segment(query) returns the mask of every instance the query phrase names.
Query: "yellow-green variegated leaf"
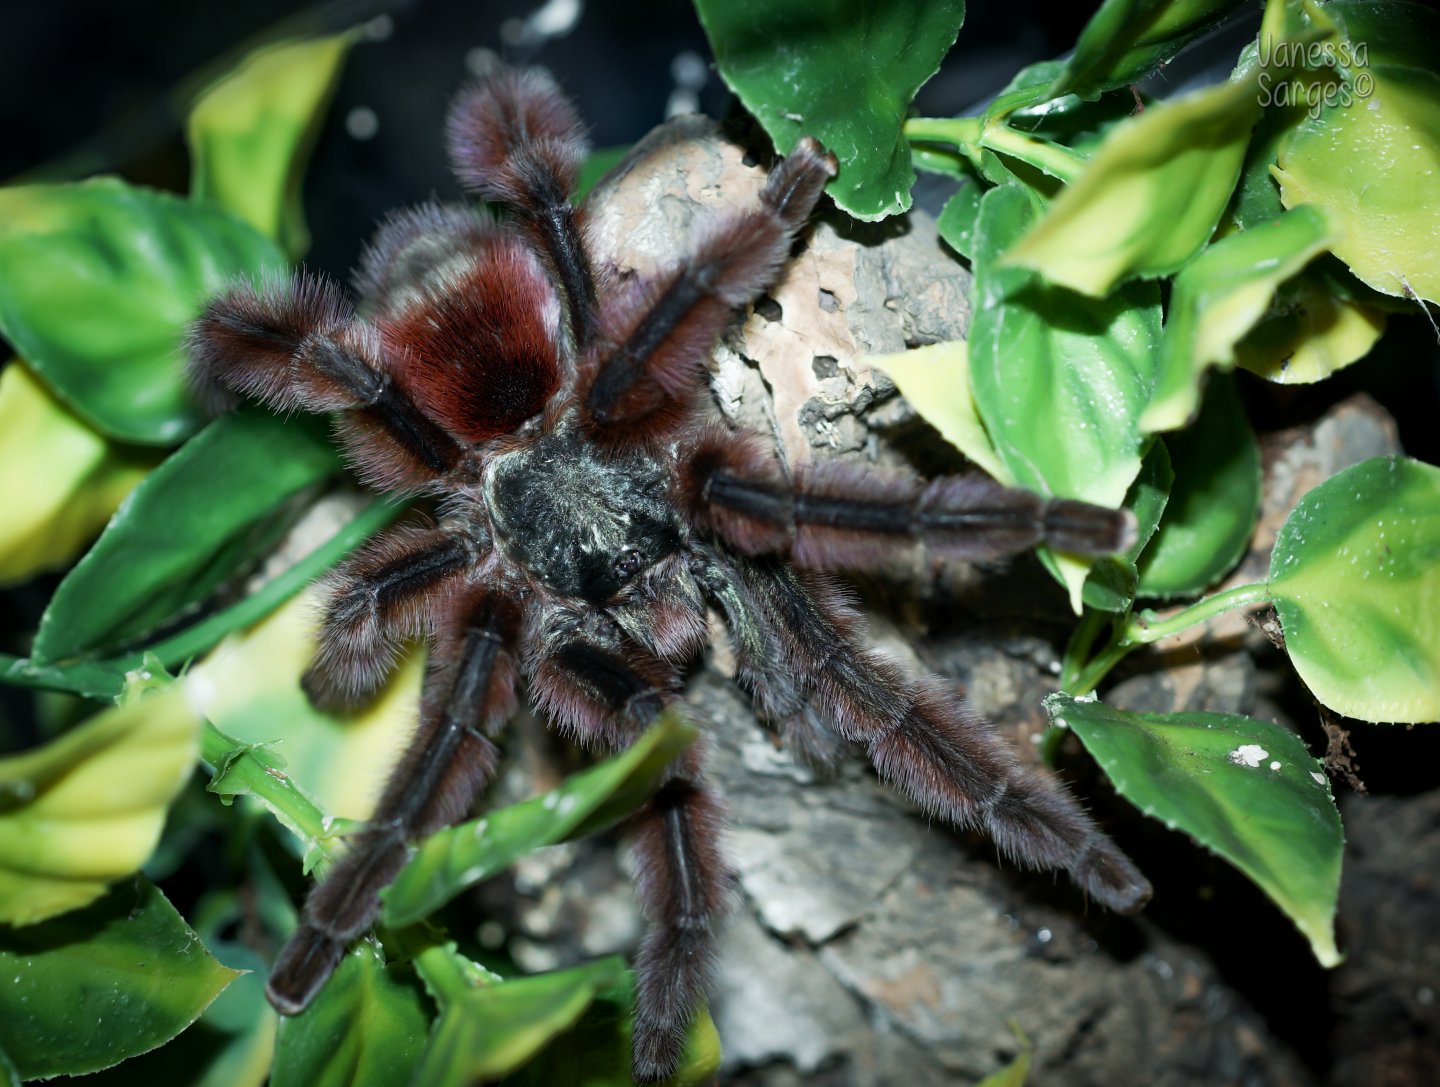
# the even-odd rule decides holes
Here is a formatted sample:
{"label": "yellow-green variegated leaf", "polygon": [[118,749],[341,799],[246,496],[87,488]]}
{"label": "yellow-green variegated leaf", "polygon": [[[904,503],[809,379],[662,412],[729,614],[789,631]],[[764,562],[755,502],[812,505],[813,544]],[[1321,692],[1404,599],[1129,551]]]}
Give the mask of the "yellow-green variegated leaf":
{"label": "yellow-green variegated leaf", "polygon": [[1309,115],[1281,140],[1274,172],[1285,207],[1316,203],[1342,224],[1344,236],[1334,251],[1363,282],[1386,294],[1440,301],[1440,161],[1440,16],[1431,7],[1402,0],[1377,3],[1340,0],[1307,8],[1320,27],[1334,31],[1324,44],[1335,73],[1327,82],[1311,83],[1325,92]]}
{"label": "yellow-green variegated leaf", "polygon": [[154,462],[142,452],[110,442],[73,413],[19,360],[14,360],[0,374],[0,477],[6,480],[5,515],[0,521],[0,585],[17,582],[71,562],[97,533]]}
{"label": "yellow-green variegated leaf", "polygon": [[1213,243],[1175,278],[1169,315],[1161,345],[1159,370],[1154,395],[1140,422],[1147,433],[1183,427],[1198,408],[1201,376],[1209,366],[1228,369],[1234,365],[1236,343],[1265,315],[1280,284],[1332,244],[1337,234],[1324,214],[1305,206]]}
{"label": "yellow-green variegated leaf", "polygon": [[1124,279],[1170,275],[1192,258],[1209,240],[1237,182],[1253,126],[1260,115],[1254,72],[1233,82],[1210,87],[1156,107],[1116,127],[1091,158],[1083,173],[1054,202],[1047,213],[1007,255],[1006,264],[1037,269],[1047,280],[1099,298]]}
{"label": "yellow-green variegated leaf", "polygon": [[316,39],[274,43],[252,53],[235,69],[201,93],[188,116],[186,134],[192,157],[192,196],[218,203],[233,211],[296,257],[309,246],[300,197],[303,169],[354,34],[349,33]]}
{"label": "yellow-green variegated leaf", "polygon": [[918,413],[939,431],[947,441],[997,481],[1013,485],[1014,478],[996,453],[978,413],[971,390],[968,345],[962,340],[919,347],[902,353],[873,357],[866,361],[889,376]]}
{"label": "yellow-green variegated leaf", "polygon": [[1366,356],[1386,328],[1387,315],[1381,308],[1336,293],[1327,282],[1307,269],[1282,287],[1269,314],[1235,346],[1235,365],[1277,384],[1305,384],[1317,382]]}
{"label": "yellow-green variegated leaf", "polygon": [[1280,530],[1272,554],[1269,585],[1293,665],[1318,700],[1340,713],[1367,721],[1420,723],[1440,720],[1440,468],[1411,459],[1391,456],[1368,459],[1322,482],[1303,497]]}
{"label": "yellow-green variegated leaf", "polygon": [[111,882],[134,872],[149,858],[160,837],[168,806],[191,774],[198,754],[198,719],[177,684],[130,698],[40,748],[0,760],[0,921],[25,926],[85,905],[100,897]]}
{"label": "yellow-green variegated leaf", "polygon": [[314,655],[316,627],[323,605],[321,595],[315,589],[295,598],[250,630],[230,636],[181,680],[192,705],[229,737],[246,743],[265,744],[285,761],[285,772],[328,812],[349,819],[367,818],[384,783],[385,772],[399,754],[416,723],[422,669],[418,653],[413,653],[373,703],[357,714],[342,717],[320,711],[311,705],[300,686],[300,677]]}

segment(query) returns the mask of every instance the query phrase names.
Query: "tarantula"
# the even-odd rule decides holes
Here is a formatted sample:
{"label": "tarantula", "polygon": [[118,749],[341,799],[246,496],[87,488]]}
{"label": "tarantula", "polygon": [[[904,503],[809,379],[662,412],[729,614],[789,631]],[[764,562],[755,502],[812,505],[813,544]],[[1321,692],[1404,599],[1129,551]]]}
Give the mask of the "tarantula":
{"label": "tarantula", "polygon": [[[773,168],[756,206],[716,216],[676,266],[652,276],[619,277],[590,251],[583,214],[568,202],[586,146],[577,112],[542,71],[501,70],[459,96],[448,118],[448,148],[461,181],[508,217],[432,203],[384,222],[358,273],[359,312],[333,283],[308,274],[260,286],[235,284],[210,302],[189,332],[191,382],[215,403],[248,396],[281,411],[334,412],[338,439],[362,480],[375,489],[436,496],[439,521],[392,529],[339,567],[305,690],[322,707],[351,707],[377,692],[407,638],[431,641],[419,726],[363,832],[306,901],[300,926],[275,962],[266,992],[283,1014],[303,1009],[379,911],[379,894],[406,861],[415,840],[461,818],[497,766],[495,735],[515,707],[522,678],[536,707],[581,744],[621,748],[677,698],[682,670],[706,644],[710,607],[728,626],[740,683],[790,743],[818,764],[834,764],[850,742],[863,746],[880,774],[919,806],[959,827],[983,826],[1010,858],[1068,872],[1084,891],[1114,910],[1136,911],[1151,887],[1058,783],[1025,769],[940,679],[908,674],[864,648],[858,617],[825,570],[867,564],[890,543],[920,541],[935,554],[974,560],[1012,554],[1042,541],[1067,552],[1104,553],[1126,544],[1127,514],[1005,488],[978,474],[923,483],[819,464],[787,472],[765,441],[721,424],[707,396],[706,363],[733,313],[775,281],[838,163],[809,137]],[[638,954],[633,1067],[638,1081],[661,1080],[677,1067],[684,1031],[707,991],[715,930],[735,879],[717,845],[722,809],[691,749],[628,827],[648,929]]]}

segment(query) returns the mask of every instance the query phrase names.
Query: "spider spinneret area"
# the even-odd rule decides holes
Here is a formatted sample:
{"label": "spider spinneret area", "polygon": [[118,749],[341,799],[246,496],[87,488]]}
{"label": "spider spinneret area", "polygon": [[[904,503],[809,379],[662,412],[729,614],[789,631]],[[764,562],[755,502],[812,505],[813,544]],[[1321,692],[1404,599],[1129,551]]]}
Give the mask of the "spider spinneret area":
{"label": "spider spinneret area", "polygon": [[[1007,856],[1030,866],[1065,870],[1087,894],[1117,911],[1139,910],[1151,887],[1058,783],[1019,761],[938,677],[910,674],[865,647],[859,619],[827,570],[866,566],[893,544],[919,541],[934,554],[978,561],[1042,544],[1095,555],[1124,548],[1133,529],[1129,514],[1002,487],[980,474],[924,482],[824,464],[786,469],[760,436],[726,428],[709,400],[705,364],[736,309],[754,302],[779,275],[838,163],[809,137],[774,166],[756,205],[721,213],[691,241],[688,260],[650,275],[620,278],[588,240],[584,212],[568,202],[586,147],[577,111],[542,70],[500,70],[456,99],[447,124],[451,157],[462,183],[502,211],[500,220],[461,206],[429,205],[395,215],[382,226],[358,273],[359,307],[334,283],[307,275],[260,286],[236,284],[210,302],[189,333],[191,384],[217,408],[250,397],[276,409],[334,413],[337,437],[362,481],[378,490],[435,496],[437,519],[400,525],[372,541],[338,568],[306,691],[320,706],[348,708],[376,694],[408,638],[430,641],[419,725],[364,830],[307,899],[300,926],[275,962],[266,993],[283,1014],[302,1010],[379,913],[379,896],[423,836],[461,819],[498,765],[494,739],[515,707],[521,681],[535,706],[574,740],[606,749],[624,747],[678,698],[684,669],[704,648],[712,608],[727,625],[740,684],[789,743],[814,762],[833,764],[850,744],[862,746],[881,775],[923,809],[957,826],[985,828]],[[634,1077],[648,1083],[671,1075],[710,980],[714,938],[736,880],[719,847],[721,801],[704,781],[702,752],[691,748],[628,827],[648,929],[636,959]]]}

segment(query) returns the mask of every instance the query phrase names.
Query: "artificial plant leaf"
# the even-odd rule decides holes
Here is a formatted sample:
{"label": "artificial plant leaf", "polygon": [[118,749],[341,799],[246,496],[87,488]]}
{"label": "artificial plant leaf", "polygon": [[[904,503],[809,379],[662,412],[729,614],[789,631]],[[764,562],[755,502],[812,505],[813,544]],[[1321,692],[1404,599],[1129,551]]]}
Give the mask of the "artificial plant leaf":
{"label": "artificial plant leaf", "polygon": [[304,168],[354,34],[347,33],[320,38],[273,43],[260,48],[197,97],[186,122],[186,136],[192,161],[191,196],[198,200],[209,200],[228,208],[264,234],[275,239],[292,258],[303,254],[309,242],[301,204],[301,184]]}
{"label": "artificial plant leaf", "polygon": [[132,493],[95,545],[65,578],[42,618],[32,651],[32,660],[43,664],[126,647],[201,600],[248,562],[264,554],[285,526],[285,500],[339,470],[339,461],[326,436],[324,423],[308,417],[287,420],[253,408],[215,419],[201,434],[171,455]]}
{"label": "artificial plant leaf", "polygon": [[1312,758],[1297,735],[1278,725],[1232,714],[1206,713],[1146,714],[1121,711],[1095,700],[1079,700],[1058,692],[1044,703],[1054,723],[1073,729],[1123,797],[1151,816],[1184,833],[1243,872],[1286,913],[1309,942],[1318,961],[1327,968],[1341,961],[1332,931],[1340,880],[1343,828],[1321,762]]}
{"label": "artificial plant leaf", "polygon": [[1276,384],[1305,384],[1317,382],[1367,356],[1386,328],[1387,318],[1385,307],[1348,296],[1335,288],[1333,276],[1320,272],[1314,264],[1280,285],[1267,315],[1234,346],[1235,365]]}
{"label": "artificial plant leaf", "polygon": [[[419,653],[411,653],[380,694],[361,712],[346,716],[325,713],[312,706],[300,686],[301,675],[314,656],[321,598],[315,591],[295,598],[248,631],[231,635],[181,679],[193,705],[230,740],[245,745],[266,745],[264,750],[253,753],[261,768],[272,764],[329,813],[347,819],[367,819],[384,784],[385,772],[395,761],[417,721],[422,668]],[[225,757],[222,747],[212,791],[235,796],[245,791],[256,762]],[[313,837],[313,827],[301,829],[302,836]]]}
{"label": "artificial plant leaf", "polygon": [[98,434],[55,397],[22,361],[14,360],[0,372],[0,477],[6,480],[6,515],[0,522],[0,585],[22,581],[36,574],[68,564],[94,538],[123,499],[139,482],[156,460],[141,450],[120,446]]}
{"label": "artificial plant leaf", "polygon": [[333,819],[291,779],[285,760],[274,751],[277,744],[240,742],[222,732],[207,720],[202,729],[201,759],[213,774],[206,790],[219,797],[224,805],[231,806],[237,797],[251,796],[271,813],[300,842],[308,871],[316,859],[327,855],[331,847]]}
{"label": "artificial plant leaf", "polygon": [[276,244],[226,210],[104,178],[72,184],[34,185],[0,189],[0,330],[60,398],[100,432],[115,439],[150,444],[174,444],[200,426],[204,419],[185,391],[178,347],[186,325],[229,279],[283,273],[287,264]]}
{"label": "artificial plant leaf", "polygon": [[1146,432],[1175,429],[1186,424],[1199,406],[1201,378],[1208,367],[1233,367],[1236,343],[1264,317],[1281,282],[1303,270],[1304,265],[1335,242],[1336,232],[1324,214],[1306,206],[1215,242],[1179,273],[1174,282],[1153,398],[1140,420]]}
{"label": "artificial plant leaf", "polygon": [[1123,503],[1135,515],[1136,539],[1125,552],[1099,558],[1091,569],[1083,590],[1083,602],[1092,608],[1115,613],[1127,612],[1134,602],[1138,588],[1137,560],[1155,533],[1168,504],[1174,477],[1168,450],[1163,442],[1155,439],[1143,459],[1139,472]]}
{"label": "artificial plant leaf", "polygon": [[615,987],[626,973],[623,961],[617,957],[609,957],[570,969],[470,987],[450,994],[438,1017],[415,1082],[436,1087],[466,1087],[473,1083],[494,1080],[520,1068],[555,1037],[574,1027],[600,990]]}
{"label": "artificial plant leaf", "polygon": [[1105,91],[1135,83],[1153,74],[1186,45],[1214,27],[1241,4],[1241,0],[1105,0],[1079,35],[1073,54],[1049,88],[1048,98],[1072,93],[1083,99],[1094,99]]}
{"label": "artificial plant leaf", "polygon": [[101,896],[111,882],[135,872],[148,858],[159,840],[168,806],[188,779],[198,752],[198,721],[177,686],[126,700],[36,750],[0,759],[0,922],[24,926],[85,905]]}
{"label": "artificial plant leaf", "polygon": [[1344,470],[1304,495],[1276,536],[1268,584],[1284,632],[1286,648],[1298,673],[1321,703],[1342,714],[1369,721],[1428,722],[1440,719],[1440,468],[1404,457],[1374,457]]}
{"label": "artificial plant leaf", "polygon": [[898,354],[871,357],[866,361],[889,376],[906,399],[953,446],[992,477],[1003,483],[1012,483],[1015,479],[997,455],[977,411],[971,389],[968,345],[962,340],[918,347]]}
{"label": "artificial plant leaf", "polygon": [[964,259],[973,261],[973,235],[979,213],[980,201],[985,189],[976,181],[971,179],[961,186],[946,202],[937,221],[937,228],[942,238]]}
{"label": "artificial plant leaf", "polygon": [[1215,373],[1210,379],[1199,415],[1192,426],[1165,437],[1175,475],[1168,504],[1154,539],[1139,557],[1139,595],[1166,598],[1199,593],[1230,570],[1246,550],[1259,515],[1262,477],[1259,446],[1246,418],[1232,377]]}
{"label": "artificial plant leaf", "polygon": [[1093,155],[1081,175],[1057,197],[1047,213],[1005,257],[1010,264],[1036,269],[1050,281],[1096,297],[1106,295],[1116,283],[1129,278],[1166,276],[1175,272],[1205,246],[1231,197],[1259,111],[1255,73],[1240,80],[1208,88],[1159,105],[1115,127]]}
{"label": "artificial plant leaf", "polygon": [[492,812],[483,818],[441,831],[429,837],[383,895],[385,922],[396,927],[421,920],[466,888],[506,868],[517,859],[537,848],[600,829],[637,809],[659,783],[670,762],[694,740],[697,732],[671,711],[626,751],[567,779],[562,786],[542,796]]}
{"label": "artificial plant leaf", "polygon": [[335,973],[302,1014],[282,1018],[277,1037],[271,1087],[394,1087],[412,1082],[435,1083],[427,1079],[413,1079],[425,1048],[429,1017],[421,990],[409,968],[385,964],[375,945],[364,940],[345,955]]}
{"label": "artificial plant leaf", "polygon": [[[1132,283],[1099,302],[1048,283],[1026,268],[1007,266],[1003,258],[1009,246],[1029,228],[1037,212],[1032,196],[1020,185],[1008,184],[985,193],[975,234],[975,302],[969,342],[972,390],[981,419],[1001,461],[1017,484],[1050,495],[1083,499],[1101,505],[1119,507],[1139,470],[1144,442],[1137,423],[1150,394],[1160,332],[1159,291],[1153,283]],[[1088,563],[1063,557],[1060,567],[1076,611]]]}
{"label": "artificial plant leaf", "polygon": [[1009,1025],[1019,1047],[1019,1052],[1012,1062],[981,1080],[975,1087],[1024,1087],[1028,1077],[1033,1053],[1033,1045],[1015,1020],[1011,1020]]}
{"label": "artificial plant leaf", "polygon": [[1339,0],[1302,9],[1316,26],[1334,34],[1323,46],[1331,63],[1313,84],[1327,91],[1308,116],[1281,139],[1275,173],[1286,208],[1312,203],[1324,209],[1344,231],[1333,250],[1363,282],[1386,294],[1440,302],[1440,255],[1433,241],[1440,233],[1440,32],[1440,15],[1428,6],[1403,0],[1376,3]]}
{"label": "artificial plant leaf", "polygon": [[15,929],[0,924],[0,968],[7,983],[0,985],[0,1048],[24,1079],[91,1073],[148,1051],[170,1040],[192,1023],[238,973],[217,963],[160,890],[139,876],[88,907],[38,925]]}
{"label": "artificial plant leaf", "polygon": [[901,127],[916,91],[932,76],[955,41],[964,16],[964,0],[901,0],[879,5],[860,0],[838,0],[821,6],[804,0],[697,0],[697,7],[724,81],[761,123],[781,153],[788,153],[802,135],[814,136],[840,159],[840,174],[826,189],[839,207],[862,220],[877,220],[909,209],[915,175]]}
{"label": "artificial plant leaf", "polygon": [[[507,1087],[550,1087],[554,1084],[565,1084],[569,1087],[632,1087],[633,972],[626,971],[618,985],[597,992],[592,1002],[575,1025],[558,1036],[537,1055],[505,1080]],[[682,1063],[673,1076],[663,1082],[666,1087],[706,1087],[716,1081],[722,1055],[720,1038],[708,1010],[703,1004],[688,1030]]]}

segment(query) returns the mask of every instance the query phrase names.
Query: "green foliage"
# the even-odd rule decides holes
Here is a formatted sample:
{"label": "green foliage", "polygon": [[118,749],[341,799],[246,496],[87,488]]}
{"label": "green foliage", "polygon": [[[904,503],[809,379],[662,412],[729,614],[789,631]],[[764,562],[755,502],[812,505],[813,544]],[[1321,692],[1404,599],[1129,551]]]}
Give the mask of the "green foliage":
{"label": "green foliage", "polygon": [[1058,693],[1045,703],[1056,725],[1073,729],[1122,795],[1150,816],[1186,834],[1245,873],[1292,918],[1323,965],[1334,966],[1340,958],[1334,942],[1333,920],[1338,893],[1343,832],[1323,768],[1292,731],[1277,725],[1237,715],[1214,713],[1141,714],[1121,711],[1094,700],[1080,700]]}
{"label": "green foliage", "polygon": [[1419,723],[1440,719],[1440,468],[1406,458],[1388,457],[1364,461],[1325,481],[1302,498],[1280,532],[1273,551],[1268,584],[1295,667],[1317,698],[1339,713],[1369,720]]}
{"label": "green foliage", "polygon": [[[70,564],[112,512],[109,524],[58,585],[25,659],[0,655],[0,680],[113,703],[47,745],[0,759],[0,980],[0,1039],[0,1080],[120,1068],[139,1078],[199,1084],[468,1083],[482,1077],[608,1087],[628,1082],[632,978],[616,958],[528,978],[495,975],[440,927],[444,903],[533,850],[614,822],[640,804],[693,733],[674,719],[548,794],[432,837],[386,895],[383,928],[356,948],[308,1012],[279,1024],[259,990],[264,957],[296,924],[290,853],[323,869],[373,802],[379,770],[414,716],[421,666],[412,659],[370,712],[344,720],[312,709],[297,684],[310,653],[312,605],[295,594],[402,511],[376,501],[289,568],[232,595],[339,464],[320,428],[249,411],[206,425],[181,388],[178,335],[225,279],[278,274],[306,246],[299,178],[352,35],[262,48],[195,97],[184,130],[196,165],[188,200],[110,179],[0,189],[0,331],[23,357],[0,377],[0,467],[12,516],[0,530],[0,582]],[[907,210],[916,166],[962,181],[939,221],[942,236],[975,273],[971,339],[877,360],[947,439],[1002,481],[1132,509],[1139,532],[1129,551],[1092,564],[1042,555],[1081,613],[1049,711],[1076,732],[1124,797],[1231,862],[1267,892],[1330,964],[1342,831],[1323,771],[1295,736],[1269,723],[1218,714],[1130,715],[1093,700],[1093,691],[1128,653],[1229,609],[1274,603],[1295,668],[1324,706],[1365,720],[1425,721],[1440,716],[1440,469],[1401,458],[1370,460],[1313,489],[1283,526],[1265,582],[1230,587],[1165,614],[1136,607],[1142,599],[1191,599],[1222,582],[1252,538],[1259,504],[1259,452],[1231,368],[1278,382],[1319,380],[1367,353],[1401,299],[1438,298],[1440,65],[1422,44],[1436,39],[1436,17],[1418,4],[1270,0],[1261,37],[1241,54],[1230,81],[1133,114],[1129,89],[1236,6],[1234,0],[1106,0],[1066,60],[1024,68],[980,117],[906,118],[912,99],[957,37],[964,5],[696,1],[724,77],[783,151],[812,133],[840,157],[836,204],[863,220]],[[192,931],[139,869],[155,851],[165,810],[196,761],[196,739],[211,782],[184,795],[228,830],[216,884],[195,905]],[[720,1062],[713,1024],[701,1013],[677,1084],[707,1083]],[[195,853],[198,832],[177,825],[160,842],[156,878]],[[602,151],[586,167],[587,185],[618,157]],[[999,1083],[1024,1080],[1029,1043],[1020,1057]]]}
{"label": "green foliage", "polygon": [[179,350],[180,333],[204,301],[233,277],[278,273],[287,265],[276,245],[226,210],[129,185],[110,177],[77,183],[0,188],[0,331],[67,405],[104,435],[128,442],[171,445],[198,429],[204,420],[183,389]]}
{"label": "green foliage", "polygon": [[381,1087],[412,1082],[431,1084],[437,1081],[414,1077],[424,1051],[429,1017],[422,994],[411,970],[385,962],[377,947],[363,941],[347,954],[334,976],[305,1011],[295,1016],[282,1018],[276,1041],[273,1087]]}
{"label": "green foliage", "polygon": [[0,986],[0,1051],[23,1079],[79,1074],[107,1068],[165,1043],[188,1027],[237,974],[217,963],[158,888],[140,876],[89,907],[40,924],[14,928],[0,924],[0,963],[6,983]]}
{"label": "green foliage", "polygon": [[168,806],[188,779],[197,755],[197,722],[178,689],[170,687],[148,695],[140,692],[38,749],[0,759],[0,923],[28,925],[85,905],[102,895],[110,882],[135,872],[149,857],[159,839]]}
{"label": "green foliage", "polygon": [[878,5],[861,0],[837,0],[819,5],[807,0],[696,0],[696,7],[708,33],[722,78],[763,126],[780,152],[787,153],[802,135],[812,135],[841,158],[846,167],[828,189],[838,206],[861,220],[874,220],[909,209],[915,176],[901,126],[917,89],[933,75],[958,34],[965,12],[964,0],[906,0]]}
{"label": "green foliage", "polygon": [[390,925],[404,925],[422,920],[470,886],[492,876],[535,849],[602,829],[635,809],[659,785],[670,762],[695,739],[695,730],[674,719],[657,726],[622,754],[602,764],[572,776],[565,785],[542,796],[434,834],[420,848],[384,895],[384,918]]}

